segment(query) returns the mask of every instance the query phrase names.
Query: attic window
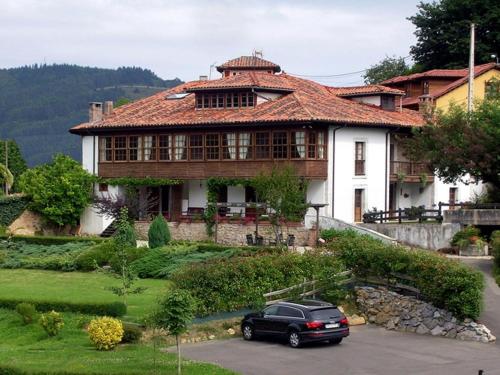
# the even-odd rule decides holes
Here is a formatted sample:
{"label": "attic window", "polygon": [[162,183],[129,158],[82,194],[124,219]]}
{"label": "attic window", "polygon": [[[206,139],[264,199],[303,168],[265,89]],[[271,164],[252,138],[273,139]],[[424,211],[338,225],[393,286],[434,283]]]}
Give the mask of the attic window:
{"label": "attic window", "polygon": [[224,94],[218,93],[214,94],[208,93],[202,93],[196,94],[196,109],[214,108],[236,108],[253,107],[255,104],[255,100],[254,93],[250,92],[233,92]]}
{"label": "attic window", "polygon": [[381,108],[385,110],[394,111],[395,109],[395,101],[394,96],[386,95],[382,95],[381,98]]}
{"label": "attic window", "polygon": [[188,93],[174,93],[176,94],[171,94],[166,97],[167,100],[171,100],[182,99],[188,96],[190,94]]}

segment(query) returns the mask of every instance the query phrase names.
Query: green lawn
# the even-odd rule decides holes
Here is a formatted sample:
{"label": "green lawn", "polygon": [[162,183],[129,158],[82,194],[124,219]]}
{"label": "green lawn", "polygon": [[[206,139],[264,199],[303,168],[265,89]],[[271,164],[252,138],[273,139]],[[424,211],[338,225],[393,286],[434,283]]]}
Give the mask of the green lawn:
{"label": "green lawn", "polygon": [[[176,355],[156,351],[156,372],[154,365],[154,353],[151,346],[143,344],[132,344],[120,345],[112,351],[106,352],[97,351],[91,344],[85,331],[76,327],[78,315],[68,313],[64,314],[65,325],[58,337],[49,338],[38,324],[22,325],[16,312],[0,309],[0,365],[12,367],[26,371],[51,372],[63,371],[84,374],[172,374],[176,374]],[[235,373],[213,365],[188,361],[183,361],[183,374],[202,375],[230,375]],[[98,282],[94,281],[93,285],[100,286]]]}
{"label": "green lawn", "polygon": [[[119,286],[119,281],[111,276],[100,273],[63,272],[39,270],[11,269],[0,269],[0,298],[24,298],[32,300],[45,300],[79,302],[101,302],[120,301],[122,299],[104,288],[111,285]],[[126,320],[138,320],[145,316],[155,304],[157,297],[168,288],[169,282],[165,280],[139,279],[135,285],[148,288],[141,294],[128,296],[128,310]]]}

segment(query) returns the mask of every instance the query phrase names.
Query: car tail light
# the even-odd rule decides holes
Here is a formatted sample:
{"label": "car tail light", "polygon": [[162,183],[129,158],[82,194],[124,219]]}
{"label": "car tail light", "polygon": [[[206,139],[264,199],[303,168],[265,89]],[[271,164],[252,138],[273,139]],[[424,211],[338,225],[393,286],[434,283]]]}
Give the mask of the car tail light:
{"label": "car tail light", "polygon": [[323,327],[325,325],[322,322],[314,321],[310,322],[306,322],[306,327],[310,329],[318,329]]}
{"label": "car tail light", "polygon": [[339,321],[340,325],[347,325],[349,324],[348,319],[344,317],[344,318]]}

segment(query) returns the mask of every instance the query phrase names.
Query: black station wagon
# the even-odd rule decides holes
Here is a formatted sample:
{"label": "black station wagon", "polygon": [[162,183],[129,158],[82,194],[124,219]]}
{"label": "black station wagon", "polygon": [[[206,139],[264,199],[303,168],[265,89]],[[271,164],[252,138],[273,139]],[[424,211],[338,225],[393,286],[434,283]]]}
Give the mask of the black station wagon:
{"label": "black station wagon", "polygon": [[297,303],[285,302],[280,302],[269,306],[260,312],[247,314],[242,321],[241,326],[242,333],[245,340],[251,340],[258,336],[276,336],[286,338],[291,347],[296,348],[307,342],[320,341],[328,341],[333,344],[339,344],[343,338],[349,335],[348,319],[339,310],[336,306],[326,302],[314,300],[303,300]]}

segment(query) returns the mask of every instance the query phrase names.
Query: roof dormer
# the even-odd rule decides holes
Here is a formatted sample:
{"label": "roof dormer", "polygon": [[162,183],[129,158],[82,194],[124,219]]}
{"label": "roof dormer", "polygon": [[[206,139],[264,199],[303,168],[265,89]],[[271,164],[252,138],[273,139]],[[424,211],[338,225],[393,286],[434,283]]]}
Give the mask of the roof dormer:
{"label": "roof dormer", "polygon": [[223,77],[226,77],[239,74],[243,72],[256,71],[263,73],[267,73],[272,74],[280,72],[281,70],[280,66],[272,62],[268,61],[256,56],[243,56],[230,60],[219,66],[217,66],[217,70],[222,73]]}

